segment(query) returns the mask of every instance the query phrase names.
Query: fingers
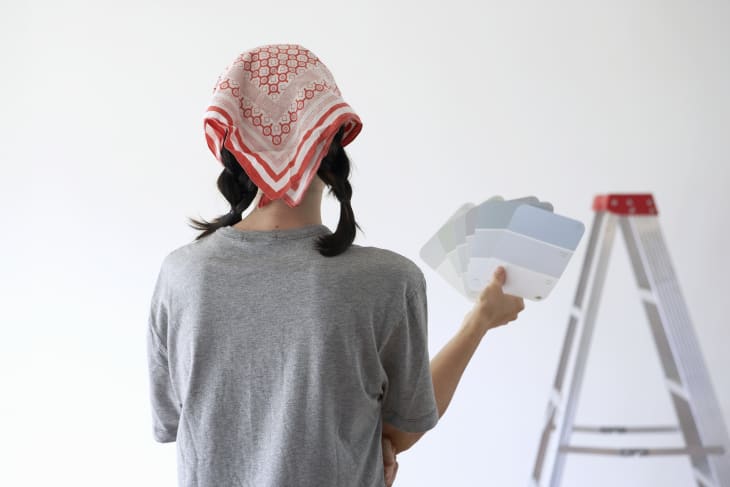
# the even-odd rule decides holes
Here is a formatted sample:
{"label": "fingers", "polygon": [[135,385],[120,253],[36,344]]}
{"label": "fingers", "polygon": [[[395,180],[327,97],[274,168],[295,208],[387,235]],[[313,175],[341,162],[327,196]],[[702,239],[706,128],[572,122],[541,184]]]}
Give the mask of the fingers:
{"label": "fingers", "polygon": [[385,470],[384,478],[386,486],[386,487],[390,487],[393,485],[395,476],[395,471],[397,467],[394,465],[392,466],[388,466]]}
{"label": "fingers", "polygon": [[523,311],[525,306],[524,303],[524,299],[520,297],[512,295],[505,294],[504,296],[506,300],[506,305],[513,309],[517,312]]}
{"label": "fingers", "polygon": [[515,311],[514,312],[511,317],[511,321],[513,321],[517,319],[519,313],[524,310],[525,307],[523,298],[513,297],[513,301],[511,304],[511,309]]}
{"label": "fingers", "polygon": [[519,314],[525,307],[524,303],[524,299],[514,296],[506,296],[507,300],[504,310],[503,318],[499,321],[498,326],[506,325],[506,324],[511,322],[517,320]]}
{"label": "fingers", "polygon": [[383,457],[384,465],[391,465],[395,463],[395,455],[393,447],[391,442],[389,438],[383,436],[382,445]]}
{"label": "fingers", "polygon": [[385,479],[386,487],[390,487],[393,485],[397,471],[398,466],[397,462],[387,468],[385,472]]}
{"label": "fingers", "polygon": [[394,449],[389,438],[383,436],[382,441],[383,460],[384,468],[384,479],[387,487],[391,487],[394,481],[398,465],[396,461]]}

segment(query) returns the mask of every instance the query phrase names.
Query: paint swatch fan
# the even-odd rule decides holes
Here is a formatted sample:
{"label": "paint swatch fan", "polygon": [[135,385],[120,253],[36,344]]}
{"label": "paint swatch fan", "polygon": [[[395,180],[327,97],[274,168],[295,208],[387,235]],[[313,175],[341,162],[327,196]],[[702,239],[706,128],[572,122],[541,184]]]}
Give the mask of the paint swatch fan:
{"label": "paint swatch fan", "polygon": [[496,268],[502,265],[507,272],[507,278],[503,287],[505,293],[536,301],[546,298],[557,283],[579,243],[585,230],[584,223],[554,213],[552,204],[540,201],[535,196],[504,201],[501,196],[495,196],[476,206],[471,203],[464,204],[450,217],[428,241],[420,251],[421,258],[464,296],[474,302],[481,292],[489,283]]}

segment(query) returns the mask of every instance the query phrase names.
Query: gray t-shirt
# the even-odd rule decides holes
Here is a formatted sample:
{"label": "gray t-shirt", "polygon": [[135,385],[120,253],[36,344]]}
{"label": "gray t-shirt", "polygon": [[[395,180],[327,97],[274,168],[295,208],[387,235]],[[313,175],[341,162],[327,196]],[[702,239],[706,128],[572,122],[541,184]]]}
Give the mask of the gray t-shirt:
{"label": "gray t-shirt", "polygon": [[337,257],[324,257],[313,247],[317,236],[333,232],[323,224],[290,229],[248,232],[228,227],[171,251],[162,263],[152,297],[147,334],[147,344],[154,439],[159,442],[177,441],[178,486],[188,487],[325,487],[384,486],[381,444],[382,420],[408,433],[430,430],[439,420],[431,378],[427,339],[426,281],[420,268],[411,260],[390,250],[354,245]]}

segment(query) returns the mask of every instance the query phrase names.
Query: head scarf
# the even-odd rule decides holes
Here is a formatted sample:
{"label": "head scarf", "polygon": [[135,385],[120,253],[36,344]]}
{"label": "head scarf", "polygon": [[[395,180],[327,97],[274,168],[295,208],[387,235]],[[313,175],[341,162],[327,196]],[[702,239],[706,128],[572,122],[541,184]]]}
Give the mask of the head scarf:
{"label": "head scarf", "polygon": [[213,96],[204,116],[204,130],[208,147],[222,165],[221,148],[224,147],[233,154],[248,176],[262,192],[258,207],[262,207],[275,199],[282,199],[291,207],[298,206],[338,130],[344,125],[343,147],[349,144],[360,132],[362,125],[359,117],[343,99],[331,73],[315,54],[300,45],[292,44],[273,44],[257,47],[242,53],[219,76],[213,90]]}

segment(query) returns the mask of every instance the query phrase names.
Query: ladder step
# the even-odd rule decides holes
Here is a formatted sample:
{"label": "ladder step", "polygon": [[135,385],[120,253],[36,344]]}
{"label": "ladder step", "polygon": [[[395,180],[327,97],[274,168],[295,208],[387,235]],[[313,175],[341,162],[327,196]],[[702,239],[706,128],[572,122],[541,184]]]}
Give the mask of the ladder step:
{"label": "ladder step", "polygon": [[666,379],[666,384],[669,391],[687,401],[689,400],[689,398],[685,388],[674,380],[672,379]]}
{"label": "ladder step", "polygon": [[580,319],[580,318],[582,314],[582,310],[576,306],[574,305],[572,308],[571,312],[572,316],[576,319]]}
{"label": "ladder step", "polygon": [[561,392],[554,388],[552,388],[550,394],[549,400],[555,408],[556,409],[560,408],[561,404]]}
{"label": "ladder step", "polygon": [[650,289],[644,288],[638,288],[638,291],[639,297],[645,301],[649,302],[653,304],[656,304],[656,299],[654,294]]}
{"label": "ladder step", "polygon": [[559,451],[565,453],[577,453],[602,455],[625,456],[688,455],[722,455],[725,450],[722,446],[700,447],[701,446],[668,448],[613,448],[591,447],[564,445],[560,445]]}
{"label": "ladder step", "polygon": [[616,433],[620,434],[631,433],[676,433],[681,431],[677,426],[651,426],[637,427],[615,426],[574,426],[571,431],[585,433]]}
{"label": "ladder step", "polygon": [[695,477],[700,483],[702,487],[720,487],[716,485],[716,484],[697,468],[693,468],[692,470]]}

